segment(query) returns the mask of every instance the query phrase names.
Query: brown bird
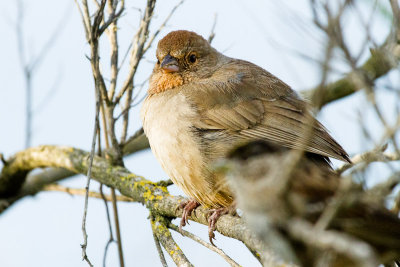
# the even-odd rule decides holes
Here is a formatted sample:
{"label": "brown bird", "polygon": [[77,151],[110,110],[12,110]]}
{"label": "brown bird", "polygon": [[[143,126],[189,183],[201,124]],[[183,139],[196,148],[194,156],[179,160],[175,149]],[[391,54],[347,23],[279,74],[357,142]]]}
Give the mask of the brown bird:
{"label": "brown bird", "polygon": [[[287,261],[296,261],[304,266],[313,266],[328,252],[335,252],[332,262],[323,266],[376,266],[380,263],[390,264],[394,260],[400,260],[400,220],[397,216],[386,209],[383,203],[364,190],[361,186],[347,183],[348,188],[345,193],[340,192],[340,185],[350,181],[340,179],[337,173],[328,168],[321,168],[318,158],[309,153],[305,154],[293,168],[286,180],[282,175],[282,169],[287,168],[293,158],[290,154],[290,149],[264,141],[256,141],[233,150],[222,165],[228,183],[234,194],[238,208],[242,210],[244,218],[249,226],[266,245]],[[316,224],[321,218],[322,214],[330,214],[331,218],[327,223],[326,230],[318,230]],[[334,207],[335,213],[327,213],[326,210]],[[305,237],[298,233],[302,231],[308,234]],[[297,255],[291,255],[290,251],[294,251]]]}
{"label": "brown bird", "polygon": [[[210,166],[217,159],[223,158],[233,147],[255,140],[268,140],[285,147],[294,148],[302,148],[317,155],[328,165],[329,157],[349,161],[348,156],[341,146],[329,135],[324,127],[313,118],[306,104],[289,86],[267,71],[249,62],[224,56],[216,50],[202,37],[193,32],[181,30],[172,32],[159,41],[156,53],[157,61],[150,79],[148,93],[141,110],[143,126],[153,152],[165,171],[173,181],[192,200],[183,205],[181,227],[185,225],[193,209],[200,205],[213,209],[209,221],[210,240],[212,238],[216,220],[230,208],[234,200],[231,191],[224,184],[224,176],[214,174]],[[308,128],[312,129],[311,139],[307,141],[303,137]]]}

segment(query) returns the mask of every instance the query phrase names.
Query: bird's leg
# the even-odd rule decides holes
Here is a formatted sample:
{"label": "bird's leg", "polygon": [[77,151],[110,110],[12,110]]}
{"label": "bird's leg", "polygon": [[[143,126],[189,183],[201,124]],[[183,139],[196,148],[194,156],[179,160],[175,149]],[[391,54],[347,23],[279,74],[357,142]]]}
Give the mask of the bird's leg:
{"label": "bird's leg", "polygon": [[213,239],[215,239],[215,235],[214,232],[216,229],[216,224],[219,218],[223,215],[228,214],[235,215],[236,213],[236,209],[234,205],[231,205],[233,206],[220,208],[214,209],[209,210],[208,225],[209,239],[211,244],[215,246],[214,242],[213,244]]}
{"label": "bird's leg", "polygon": [[201,205],[195,200],[194,199],[190,199],[190,200],[184,202],[179,205],[179,208],[183,209],[183,211],[181,219],[179,228],[181,232],[182,228],[183,227],[187,224],[189,224],[188,222],[188,218],[191,214],[193,210],[197,208],[197,207]]}

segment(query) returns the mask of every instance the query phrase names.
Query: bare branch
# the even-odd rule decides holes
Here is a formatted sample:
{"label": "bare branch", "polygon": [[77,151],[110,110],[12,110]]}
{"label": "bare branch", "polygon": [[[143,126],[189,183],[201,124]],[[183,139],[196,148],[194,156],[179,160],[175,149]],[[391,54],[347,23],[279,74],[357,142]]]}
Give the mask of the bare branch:
{"label": "bare branch", "polygon": [[376,149],[360,154],[358,154],[351,158],[352,163],[348,163],[344,164],[335,171],[340,174],[354,166],[358,164],[363,163],[368,164],[372,162],[382,162],[395,161],[399,161],[400,159],[400,155],[396,154],[397,153],[384,152],[387,146],[384,146],[384,147]]}
{"label": "bare branch", "polygon": [[86,39],[89,40],[91,39],[91,26],[90,17],[89,15],[87,1],[82,1],[83,5],[83,12],[77,0],[74,0],[75,2],[81,17],[83,24],[85,32]]}
{"label": "bare branch", "polygon": [[[42,190],[43,191],[64,192],[70,195],[83,196],[87,195],[86,194],[86,190],[84,189],[79,189],[66,187],[58,184],[49,184],[45,186],[44,186]],[[92,198],[94,198],[103,199],[102,193],[97,192],[93,191],[89,191],[88,196]],[[125,196],[118,196],[116,197],[118,201],[127,202],[132,202],[134,201],[130,198]],[[108,201],[112,201],[112,196],[103,194],[104,195],[104,200]]]}
{"label": "bare branch", "polygon": [[[99,191],[100,191],[100,195],[104,203],[106,214],[107,222],[109,230],[109,234],[110,234],[109,238],[104,249],[103,263],[103,267],[106,267],[106,259],[108,251],[108,249],[112,242],[115,242],[113,235],[111,222],[109,209],[108,206],[107,197],[103,192],[103,184],[100,184]],[[111,196],[109,199],[112,201]],[[98,134],[98,137],[100,137],[100,134]],[[99,151],[100,153],[100,148]]]}
{"label": "bare branch", "polygon": [[137,151],[141,151],[141,150],[149,148],[149,142],[145,134],[144,133],[143,128],[141,128],[133,134],[126,142],[123,146],[123,153],[124,155],[128,155]]}
{"label": "bare branch", "polygon": [[[11,205],[15,202],[22,198],[27,196],[34,195],[43,189],[44,186],[48,184],[54,183],[61,180],[76,174],[63,168],[50,168],[41,173],[33,175],[28,175],[26,181],[18,191],[14,195],[4,194],[4,192],[1,192],[0,195],[7,196],[6,198],[2,200],[2,205],[0,205],[0,213]],[[2,180],[0,179],[0,185]]]}
{"label": "bare branch", "polygon": [[210,34],[208,38],[208,42],[211,44],[215,36],[215,29],[217,21],[217,14],[214,15],[214,20],[211,30]]}
{"label": "bare branch", "polygon": [[[140,202],[153,212],[168,217],[182,217],[182,211],[179,207],[184,198],[169,195],[168,191],[165,187],[152,182],[133,174],[123,167],[110,165],[108,161],[103,158],[95,156],[93,160],[92,171],[92,178],[111,187],[118,189],[124,195],[130,197],[136,202]],[[39,146],[41,147],[32,148],[19,152],[8,160],[8,165],[3,167],[0,177],[0,198],[7,200],[5,192],[9,192],[8,188],[14,186],[14,179],[20,179],[21,174],[26,173],[33,169],[41,167],[61,167],[76,173],[86,173],[88,169],[88,163],[89,153],[85,152],[81,150],[68,147],[46,146]],[[253,252],[274,259],[270,252],[264,250],[262,245],[247,228],[240,218],[228,215],[224,215],[217,222],[217,231],[226,236],[240,240]],[[208,213],[207,209],[203,207],[199,207],[192,214],[190,219],[205,225],[208,225],[207,217]],[[2,211],[8,207],[3,207]]]}
{"label": "bare branch", "polygon": [[304,242],[309,246],[327,251],[332,250],[340,254],[345,255],[360,265],[356,266],[369,267],[374,267],[379,265],[378,259],[372,247],[366,243],[358,240],[345,234],[333,231],[321,231],[316,229],[309,223],[300,219],[293,219],[290,224],[288,224],[290,234],[294,237]]}
{"label": "bare branch", "polygon": [[17,0],[17,19],[16,26],[17,44],[20,63],[24,76],[25,81],[26,101],[26,105],[25,109],[26,115],[26,126],[25,133],[26,131],[25,140],[25,149],[31,145],[32,133],[32,116],[33,118],[32,109],[32,101],[33,103],[32,94],[32,70],[29,65],[31,65],[27,61],[25,56],[24,43],[23,23],[24,17],[24,12],[21,0]]}
{"label": "bare branch", "polygon": [[232,266],[238,267],[241,266],[232,259],[221,249],[208,243],[197,236],[189,232],[182,229],[182,231],[179,230],[179,227],[169,222],[168,227],[169,228],[187,237],[188,237],[196,242],[197,242],[207,248],[215,252],[221,256],[223,258]]}
{"label": "bare branch", "polygon": [[130,110],[132,96],[133,94],[133,79],[132,81],[128,87],[127,94],[125,98],[125,101],[123,109],[124,110],[128,111],[126,112],[123,112],[123,119],[122,132],[120,142],[123,143],[126,141],[127,134],[129,121],[129,112],[128,112]]}
{"label": "bare branch", "polygon": [[108,98],[107,92],[104,80],[101,74],[100,67],[98,49],[98,40],[101,34],[98,27],[99,27],[103,17],[104,8],[105,4],[105,0],[102,0],[100,7],[96,12],[94,17],[93,26],[90,21],[89,8],[86,0],[82,0],[83,12],[82,12],[78,3],[77,4],[84,23],[84,26],[86,33],[87,31],[86,38],[91,48],[91,55],[90,60],[95,83],[95,87],[98,87],[101,93],[102,98],[108,106],[110,104],[110,100]]}
{"label": "bare branch", "polygon": [[[371,57],[356,71],[366,73],[370,80],[375,80],[386,74],[396,66],[392,60],[400,58],[400,45],[393,45],[393,43],[386,43],[379,49],[371,50]],[[349,73],[343,78],[327,85],[323,96],[322,105],[324,105],[354,93],[361,89],[360,84],[357,79],[354,78],[358,76],[355,71]],[[300,93],[307,99],[309,99],[316,89],[311,89]]]}
{"label": "bare branch", "polygon": [[[47,168],[40,173],[32,176],[29,176],[26,182],[21,189],[16,199],[9,199],[10,204],[19,199],[28,195],[33,195],[40,191],[43,185],[56,182],[63,179],[76,175],[76,173],[67,170],[63,168]],[[123,155],[128,156],[136,152],[144,150],[149,148],[149,143],[147,138],[144,133],[142,127],[132,136],[126,142],[123,147]],[[13,177],[13,181],[7,181],[7,179],[4,175],[0,181],[0,195],[3,195],[3,197],[8,194],[14,194],[15,192],[10,187],[6,186],[2,186],[2,184],[6,184],[10,185],[10,183],[15,186],[16,190],[22,185],[24,178],[26,174],[22,173],[20,183],[19,185],[15,177]],[[4,165],[6,165],[4,157],[1,159]],[[8,192],[2,191],[2,188],[7,188]]]}
{"label": "bare branch", "polygon": [[[121,1],[121,6],[119,11],[117,12],[116,13],[114,8],[114,11],[109,16],[108,20],[104,22],[104,23],[99,29],[99,33],[100,35],[112,24],[116,22],[119,17],[120,17],[124,10],[124,0]],[[117,0],[113,1],[116,2],[117,2]]]}
{"label": "bare branch", "polygon": [[84,211],[82,221],[82,229],[84,241],[81,245],[82,251],[82,256],[85,261],[90,265],[88,266],[93,266],[88,257],[86,252],[87,244],[87,240],[88,236],[86,230],[86,221],[88,204],[89,192],[90,183],[92,172],[93,161],[95,153],[96,142],[97,134],[99,126],[100,101],[100,92],[98,88],[97,87],[96,94],[96,103],[95,118],[95,122],[91,147],[91,150],[89,158],[89,164],[87,172],[87,181],[85,189],[86,191],[85,198]]}
{"label": "bare branch", "polygon": [[114,218],[116,233],[118,248],[119,257],[120,265],[122,267],[124,267],[124,262],[122,244],[121,233],[119,219],[118,211],[117,206],[117,199],[116,195],[115,190],[113,187],[111,190],[112,202],[114,214]]}
{"label": "bare branch", "polygon": [[397,40],[400,40],[400,10],[398,1],[394,0],[390,0],[390,3],[393,15],[393,24],[396,37]]}
{"label": "bare branch", "polygon": [[154,33],[149,39],[144,49],[143,48],[143,53],[144,55],[151,46],[154,40],[158,35],[160,32],[166,25],[179,6],[183,4],[185,0],[181,0],[178,4],[173,7],[168,15],[164,21],[158,28]]}
{"label": "bare branch", "polygon": [[[154,239],[158,254],[159,254],[160,260],[162,264],[163,267],[168,267],[167,262],[166,262],[164,254],[160,245],[160,242],[158,238],[156,233],[154,232],[153,227],[152,227],[153,235],[153,239]],[[152,226],[152,222],[151,225]]]}
{"label": "bare branch", "polygon": [[[111,29],[106,32],[108,36],[110,44],[111,50],[110,60],[111,68],[110,84],[108,93],[108,97],[109,99],[113,99],[117,82],[118,72],[118,48],[117,27],[117,19],[110,24],[111,28]],[[115,0],[113,1],[109,1],[108,4],[108,12],[111,16],[115,13],[115,9],[113,4],[111,3],[115,3],[119,1]],[[122,11],[123,7],[121,7]]]}
{"label": "bare branch", "polygon": [[183,252],[180,248],[175,242],[167,226],[169,222],[161,216],[152,214],[150,219],[153,232],[166,251],[171,257],[177,266],[193,266],[186,257]]}
{"label": "bare branch", "polygon": [[139,30],[136,34],[133,42],[134,46],[131,53],[130,60],[130,70],[120,91],[113,102],[118,104],[120,100],[131,85],[133,81],[132,80],[137,70],[137,68],[143,55],[143,49],[147,40],[148,36],[149,28],[154,9],[156,2],[155,0],[148,0],[147,3],[143,18],[141,21]]}

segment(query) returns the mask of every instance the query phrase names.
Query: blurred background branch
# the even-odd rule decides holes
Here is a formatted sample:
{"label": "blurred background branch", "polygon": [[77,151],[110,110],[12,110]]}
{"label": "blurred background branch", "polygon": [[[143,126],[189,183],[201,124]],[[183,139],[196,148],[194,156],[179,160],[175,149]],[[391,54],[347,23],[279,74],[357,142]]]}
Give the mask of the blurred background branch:
{"label": "blurred background branch", "polygon": [[[68,7],[65,12],[57,23],[57,24],[52,33],[50,33],[40,51],[34,55],[28,56],[27,49],[28,48],[32,49],[32,43],[28,47],[28,43],[26,40],[25,32],[24,28],[26,12],[23,0],[17,0],[16,2],[17,11],[17,15],[15,23],[15,32],[17,39],[17,44],[20,66],[23,72],[25,84],[26,103],[25,112],[25,148],[29,147],[31,143],[33,131],[33,127],[34,111],[38,111],[33,108],[34,101],[33,96],[33,81],[37,72],[40,68],[40,66],[47,56],[49,52],[53,47],[65,27],[65,22],[72,12]],[[56,91],[58,87],[57,85],[60,81],[60,76],[57,76],[54,82],[54,86],[52,86],[48,92],[46,97],[44,99],[47,101],[41,101],[39,107],[43,109],[49,101],[50,96]]]}

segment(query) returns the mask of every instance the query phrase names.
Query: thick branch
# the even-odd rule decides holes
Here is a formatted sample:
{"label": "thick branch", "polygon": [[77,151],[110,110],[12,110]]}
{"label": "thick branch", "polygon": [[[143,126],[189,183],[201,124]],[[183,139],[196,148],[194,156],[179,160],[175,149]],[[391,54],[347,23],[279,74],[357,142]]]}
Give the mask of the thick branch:
{"label": "thick branch", "polygon": [[[7,197],[7,193],[11,197],[8,201],[10,205],[15,201],[19,199],[28,195],[33,195],[42,189],[43,185],[53,183],[59,181],[77,174],[77,173],[61,168],[49,168],[44,171],[38,174],[33,175],[32,180],[30,179],[25,183],[23,187],[19,192],[17,196],[15,195],[16,193],[23,183],[27,173],[22,171],[20,175],[15,174],[12,182],[7,180],[9,176],[6,175],[0,179],[0,195],[4,195],[4,197]],[[143,132],[143,129],[141,128],[124,144],[123,149],[123,155],[128,156],[136,152],[149,148],[149,143],[147,138]],[[3,192],[1,188],[5,188],[6,186],[7,190]],[[3,186],[4,183],[8,185]]]}
{"label": "thick branch", "polygon": [[122,151],[124,156],[132,154],[138,151],[140,151],[149,148],[149,142],[145,134],[144,133],[143,128],[141,128],[130,138],[129,138],[123,146],[123,147]]}
{"label": "thick branch", "polygon": [[[125,168],[118,166],[111,166],[106,159],[95,156],[92,169],[92,178],[106,185],[117,189],[124,195],[132,198],[134,201],[139,202],[146,206],[152,213],[174,218],[182,216],[182,211],[178,206],[186,199],[180,196],[174,196],[170,195],[166,187],[159,185],[134,174]],[[14,191],[21,186],[15,186],[15,181],[21,184],[24,179],[23,175],[36,168],[51,167],[63,168],[71,172],[85,174],[87,171],[88,165],[89,153],[82,150],[69,147],[57,146],[40,146],[22,151],[14,155],[3,169],[0,175],[0,198],[5,198],[10,197],[10,187]],[[217,221],[217,231],[226,236],[234,238],[241,241],[253,252],[258,252],[263,251],[263,256],[273,259],[276,258],[263,249],[260,243],[247,228],[240,218],[228,215],[224,215]],[[207,217],[207,209],[199,207],[192,214],[189,219],[208,226]]]}

